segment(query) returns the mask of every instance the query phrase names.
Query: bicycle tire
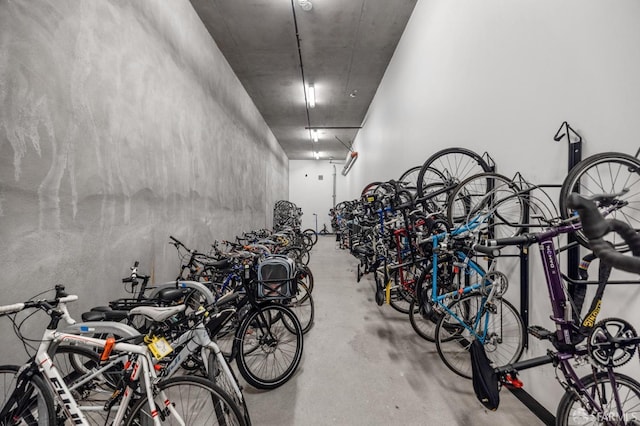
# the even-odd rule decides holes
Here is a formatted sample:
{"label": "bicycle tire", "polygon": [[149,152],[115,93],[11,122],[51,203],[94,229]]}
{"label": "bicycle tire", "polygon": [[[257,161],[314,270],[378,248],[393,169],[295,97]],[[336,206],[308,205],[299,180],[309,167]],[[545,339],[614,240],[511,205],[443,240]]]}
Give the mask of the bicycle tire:
{"label": "bicycle tire", "polygon": [[102,367],[99,354],[91,349],[69,345],[58,345],[51,357],[53,362],[65,383],[72,393],[83,414],[91,424],[105,424],[111,412],[102,410],[88,410],[87,407],[103,407],[108,399],[112,396],[114,391],[120,387],[124,372],[122,364],[113,367],[92,379],[86,380],[90,374]]}
{"label": "bicycle tire", "polygon": [[300,269],[300,271],[298,275],[298,279],[303,281],[303,282],[307,287],[308,291],[310,294],[313,292],[314,284],[314,278],[311,270],[308,265],[303,265]]}
{"label": "bicycle tire", "polygon": [[[298,319],[301,325],[303,333],[305,334],[312,328],[315,315],[313,298],[306,285],[301,280],[297,280],[297,289],[296,296],[291,299],[284,302],[285,306],[292,310]],[[289,330],[293,332],[295,330]]]}
{"label": "bicycle tire", "polygon": [[[484,345],[487,356],[495,365],[505,365],[516,362],[520,357],[524,348],[525,331],[521,317],[513,305],[505,299],[499,299],[494,302],[495,312],[487,311],[478,319],[479,308],[484,306],[484,296],[475,292],[451,303],[436,326],[436,345],[439,356],[450,370],[463,377],[471,379],[471,362],[469,350],[472,341],[476,336],[485,334],[492,337],[487,338]],[[482,331],[473,335],[464,327],[460,323],[453,314],[462,320],[473,329],[477,331],[477,322],[481,322]],[[507,312],[507,316],[502,316],[503,312]],[[484,329],[485,324],[489,327]],[[487,314],[492,316],[486,318]]]}
{"label": "bicycle tire", "polygon": [[[414,300],[414,295],[410,292],[405,289],[399,281],[399,269],[393,272],[393,285],[391,286],[390,293],[389,303],[393,309],[401,313],[409,315],[411,306],[411,304]],[[406,273],[408,271],[403,271]],[[415,273],[412,274],[415,276]]]}
{"label": "bicycle tire", "polygon": [[435,342],[435,330],[438,322],[442,315],[433,308],[431,297],[432,291],[432,285],[431,281],[425,281],[428,276],[429,268],[425,267],[422,272],[416,283],[415,290],[416,295],[409,312],[409,317],[412,327],[417,334],[424,339],[431,342]]}
{"label": "bicycle tire", "polygon": [[405,186],[403,187],[409,190],[414,194],[417,192],[417,180],[422,166],[416,166],[409,169],[402,174],[399,179],[399,182]]}
{"label": "bicycle tire", "polygon": [[[202,377],[190,376],[188,377],[174,377],[161,381],[155,386],[154,397],[157,406],[162,412],[160,422],[167,425],[176,424],[173,417],[165,406],[165,400],[158,397],[164,394],[187,425],[199,424],[233,426],[237,425],[246,426],[245,422],[240,410],[229,395],[211,381]],[[126,426],[151,424],[153,415],[149,412],[147,399],[143,397],[133,407],[125,422]]]}
{"label": "bicycle tire", "polygon": [[251,421],[249,412],[244,395],[240,398],[236,393],[233,385],[230,380],[233,380],[242,394],[242,389],[232,368],[228,367],[231,374],[231,378],[226,375],[224,371],[219,365],[218,359],[213,351],[209,351],[208,360],[208,369],[209,379],[212,381],[230,396],[234,403],[240,408],[246,425],[251,426]]}
{"label": "bicycle tire", "polygon": [[[417,194],[426,209],[432,212],[445,210],[449,191],[454,189],[457,184],[470,176],[480,173],[492,171],[491,168],[481,156],[473,151],[463,148],[454,147],[441,150],[429,157],[422,166],[417,179]],[[444,191],[441,195],[434,198],[433,194]],[[431,195],[432,200],[428,200]]]}
{"label": "bicycle tire", "polygon": [[[627,193],[617,197],[608,206],[617,203],[620,207],[606,217],[615,218],[626,222],[635,229],[640,229],[640,160],[628,154],[613,152],[605,152],[588,157],[577,164],[566,177],[562,185],[559,202],[561,216],[566,219],[572,216],[573,212],[567,205],[567,198],[570,193],[577,192],[587,196],[597,194],[611,194],[620,192],[624,189],[630,189]],[[611,233],[606,239],[613,243],[617,250],[624,250],[627,246],[620,238]],[[588,241],[582,230],[574,233],[578,242],[585,247],[589,247]]]}
{"label": "bicycle tire", "polygon": [[503,238],[515,236],[522,232],[525,214],[525,201],[522,197],[521,190],[515,182],[505,176],[495,173],[481,173],[469,177],[464,180],[450,193],[447,203],[447,219],[452,228],[469,222],[475,215],[490,212],[492,213],[489,223],[490,238]]}
{"label": "bicycle tire", "polygon": [[[16,391],[16,387],[18,378],[17,374],[20,368],[19,366],[11,365],[2,365],[0,368],[0,400],[4,406],[0,406],[0,412],[6,412],[6,418],[0,418],[0,424],[8,424],[47,425],[56,424],[55,399],[53,394],[43,378],[38,374],[29,378],[29,382],[24,391],[17,395],[11,395]],[[17,402],[14,397],[21,399]]]}
{"label": "bicycle tire", "polygon": [[310,238],[312,243],[312,248],[317,243],[318,239],[318,233],[316,233],[314,229],[309,228],[302,231],[302,234],[306,235]]}
{"label": "bicycle tire", "polygon": [[289,309],[281,305],[269,304],[249,312],[242,322],[236,335],[236,358],[238,370],[244,379],[252,386],[259,389],[274,389],[287,382],[296,371],[301,359],[303,347],[303,336],[302,327],[296,315]]}
{"label": "bicycle tire", "polygon": [[[605,413],[591,414],[583,407],[575,389],[567,390],[560,401],[557,410],[556,425],[561,426],[593,424],[614,424],[618,425],[631,424],[626,422],[632,420],[637,422],[640,418],[640,383],[628,376],[618,373],[613,373],[618,395],[623,395],[619,400],[623,403],[623,407],[617,407],[612,391],[611,380],[607,372],[601,371],[596,374],[595,379],[593,373],[580,379],[585,388],[597,402],[605,406]],[[621,420],[619,412],[624,414]],[[606,397],[611,400],[605,401]]]}

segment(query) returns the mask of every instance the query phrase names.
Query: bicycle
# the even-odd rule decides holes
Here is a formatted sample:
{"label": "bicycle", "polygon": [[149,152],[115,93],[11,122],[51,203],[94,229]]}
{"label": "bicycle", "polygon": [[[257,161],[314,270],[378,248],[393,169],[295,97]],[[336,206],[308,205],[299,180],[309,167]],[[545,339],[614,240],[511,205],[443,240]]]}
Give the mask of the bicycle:
{"label": "bicycle", "polygon": [[[65,304],[77,300],[77,296],[66,294],[63,286],[57,286],[55,298],[50,300],[39,300],[0,306],[0,314],[4,316],[30,309],[43,310],[51,318],[33,359],[18,369],[8,389],[9,395],[2,395],[2,406],[0,410],[0,424],[33,424],[34,420],[39,424],[56,424],[60,418],[81,425],[90,425],[87,416],[96,411],[107,411],[114,414],[113,424],[133,425],[143,422],[158,425],[169,423],[194,424],[194,417],[199,422],[204,421],[210,424],[245,425],[239,410],[229,396],[209,380],[193,377],[175,377],[160,381],[153,366],[149,347],[128,342],[129,338],[119,341],[97,338],[57,331],[60,322],[74,323]],[[102,358],[108,358],[112,352],[130,354],[129,361],[124,367],[122,386],[110,404],[100,404],[80,407],[48,353],[53,342],[62,342],[102,350]],[[156,350],[161,350],[162,344],[155,344]]]}
{"label": "bicycle", "polygon": [[419,312],[413,314],[413,322],[418,314],[431,324],[428,330],[420,326],[420,335],[429,341],[435,341],[438,353],[447,367],[462,377],[471,378],[471,365],[467,356],[472,340],[479,340],[485,348],[490,348],[490,355],[493,360],[503,359],[513,363],[519,359],[524,349],[524,326],[521,318],[515,307],[503,297],[508,285],[507,277],[495,269],[497,263],[493,261],[487,271],[472,259],[475,251],[495,258],[497,251],[474,243],[475,237],[469,237],[486,225],[490,214],[476,216],[468,223],[448,232],[442,232],[418,241],[431,251],[429,262],[418,281],[416,289]]}
{"label": "bicycle", "polygon": [[[613,219],[604,219],[596,204],[601,205],[605,215],[625,204],[614,201],[623,193],[585,197],[574,193],[569,196],[566,205],[577,212],[579,216],[572,216],[543,231],[507,238],[487,241],[488,248],[514,245],[527,246],[537,242],[541,256],[552,312],[551,318],[557,328],[553,332],[538,326],[529,326],[529,333],[540,340],[549,340],[554,349],[548,351],[546,355],[518,362],[491,366],[493,372],[489,382],[499,385],[521,387],[522,383],[517,378],[518,371],[552,363],[556,369],[556,378],[565,391],[557,407],[556,424],[562,425],[592,422],[599,424],[618,425],[640,425],[640,384],[632,378],[614,371],[615,368],[629,361],[635,352],[640,341],[634,329],[625,320],[609,319],[596,322],[601,300],[594,300],[596,306],[582,319],[578,318],[563,287],[557,252],[553,239],[557,235],[581,231],[598,257],[612,267],[640,274],[640,258],[623,255],[602,238],[611,231],[615,231],[631,249],[634,256],[640,256],[640,237],[628,223]],[[591,366],[591,374],[580,377],[571,362]],[[473,380],[482,381],[479,376]]]}

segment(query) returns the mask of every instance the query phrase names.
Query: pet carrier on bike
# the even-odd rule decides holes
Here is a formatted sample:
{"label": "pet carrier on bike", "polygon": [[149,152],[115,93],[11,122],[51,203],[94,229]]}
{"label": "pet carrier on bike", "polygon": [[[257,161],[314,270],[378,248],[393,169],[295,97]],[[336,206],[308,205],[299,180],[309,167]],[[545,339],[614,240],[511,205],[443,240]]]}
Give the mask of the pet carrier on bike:
{"label": "pet carrier on bike", "polygon": [[258,282],[256,288],[256,295],[258,299],[269,300],[282,299],[286,299],[294,297],[296,293],[295,266],[295,262],[286,256],[282,255],[272,255],[258,264],[257,270],[258,278]]}

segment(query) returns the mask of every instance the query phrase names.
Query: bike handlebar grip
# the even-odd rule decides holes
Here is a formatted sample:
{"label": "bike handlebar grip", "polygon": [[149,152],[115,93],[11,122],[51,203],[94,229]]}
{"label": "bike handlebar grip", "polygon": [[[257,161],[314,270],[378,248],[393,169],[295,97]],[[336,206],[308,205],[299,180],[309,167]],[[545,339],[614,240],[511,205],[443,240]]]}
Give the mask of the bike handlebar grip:
{"label": "bike handlebar grip", "polygon": [[58,302],[61,303],[66,303],[76,301],[78,300],[78,296],[76,295],[69,295],[58,299]]}
{"label": "bike handlebar grip", "polygon": [[494,247],[520,245],[528,245],[532,243],[536,242],[536,237],[532,234],[525,234],[520,236],[503,238],[499,239],[493,239],[487,240],[486,245]]}
{"label": "bike handlebar grip", "polygon": [[610,243],[601,238],[600,238],[589,241],[590,247],[598,258],[604,263],[617,269],[632,273],[640,274],[640,257],[624,255],[613,248]]}
{"label": "bike handlebar grip", "polygon": [[480,253],[488,255],[492,257],[496,257],[500,256],[500,249],[496,247],[491,247],[478,244],[474,244],[472,247],[472,250],[478,253]]}
{"label": "bike handlebar grip", "polygon": [[0,314],[6,314],[11,313],[18,312],[24,309],[25,307],[25,303],[15,303],[15,304],[0,306]]}
{"label": "bike handlebar grip", "polygon": [[567,198],[567,205],[568,207],[577,211],[580,217],[583,231],[587,239],[591,240],[603,237],[610,229],[608,224],[598,209],[595,203],[576,193],[571,193]]}

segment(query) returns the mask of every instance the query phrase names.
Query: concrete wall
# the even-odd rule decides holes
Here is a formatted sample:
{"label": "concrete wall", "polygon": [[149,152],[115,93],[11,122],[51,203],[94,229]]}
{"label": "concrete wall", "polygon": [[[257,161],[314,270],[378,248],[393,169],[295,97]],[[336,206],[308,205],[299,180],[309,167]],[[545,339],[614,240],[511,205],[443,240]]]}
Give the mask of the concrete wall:
{"label": "concrete wall", "polygon": [[[135,260],[141,260],[140,272],[152,273],[158,283],[174,279],[180,266],[174,248],[166,243],[170,234],[203,251],[216,239],[229,238],[245,230],[270,226],[274,201],[288,198],[288,159],[187,0],[103,1],[51,0],[17,1],[0,0],[0,249],[2,300],[8,303],[23,300],[60,282],[82,297],[73,312],[124,294],[120,281]],[[6,322],[2,322],[1,336],[10,336]],[[8,362],[2,349],[0,357]]]}
{"label": "concrete wall", "polygon": [[[345,181],[345,199],[356,198],[368,182],[396,178],[410,167],[422,164],[432,153],[446,147],[461,146],[480,152],[488,151],[495,160],[499,172],[511,177],[517,170],[534,183],[561,183],[567,171],[567,142],[553,142],[553,136],[564,120],[568,121],[584,138],[584,156],[605,151],[619,151],[634,154],[639,147],[640,117],[640,50],[636,47],[640,36],[640,2],[629,0],[611,2],[600,0],[419,0],[354,144],[359,158]],[[640,322],[640,294],[635,286],[608,288],[599,318],[621,315],[637,326]],[[551,368],[538,368],[524,374],[525,388],[553,412],[562,393]],[[550,306],[538,268],[532,279],[531,323],[549,327]],[[534,341],[526,356],[543,354],[548,345]],[[517,301],[518,276],[512,272],[509,299]],[[627,373],[638,379],[640,372],[637,363],[629,363]],[[535,267],[540,263],[536,249],[530,260]]]}

